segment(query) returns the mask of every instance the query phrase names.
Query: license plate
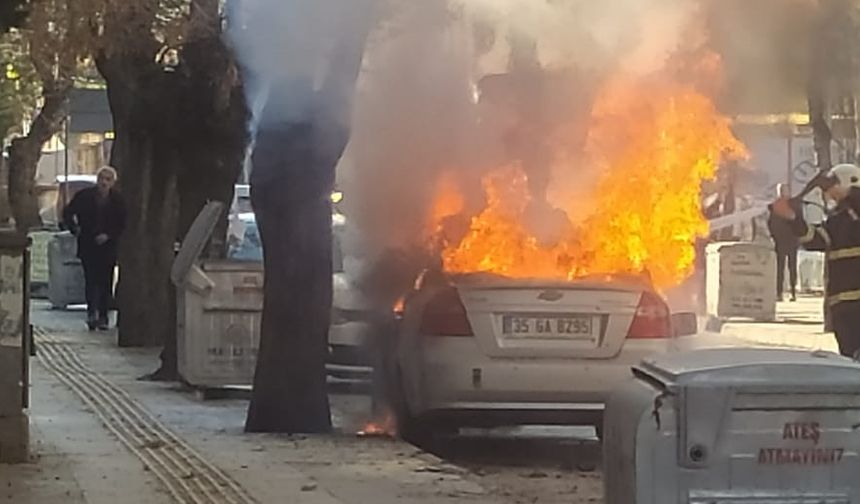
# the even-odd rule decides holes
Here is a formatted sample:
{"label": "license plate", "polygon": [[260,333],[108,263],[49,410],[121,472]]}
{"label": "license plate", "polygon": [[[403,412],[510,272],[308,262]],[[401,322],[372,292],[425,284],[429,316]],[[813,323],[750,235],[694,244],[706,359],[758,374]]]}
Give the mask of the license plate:
{"label": "license plate", "polygon": [[536,337],[593,340],[597,331],[597,317],[582,315],[547,316],[513,315],[503,315],[502,320],[502,331],[504,335],[511,337]]}

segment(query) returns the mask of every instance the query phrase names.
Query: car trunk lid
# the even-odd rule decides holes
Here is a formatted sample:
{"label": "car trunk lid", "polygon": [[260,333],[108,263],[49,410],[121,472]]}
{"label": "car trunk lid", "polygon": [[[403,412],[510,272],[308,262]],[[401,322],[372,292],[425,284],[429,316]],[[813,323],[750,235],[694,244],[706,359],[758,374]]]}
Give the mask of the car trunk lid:
{"label": "car trunk lid", "polygon": [[476,339],[484,352],[491,357],[532,358],[581,358],[604,359],[613,357],[621,350],[635,316],[643,292],[642,287],[600,282],[547,282],[506,280],[494,282],[459,282],[458,288]]}

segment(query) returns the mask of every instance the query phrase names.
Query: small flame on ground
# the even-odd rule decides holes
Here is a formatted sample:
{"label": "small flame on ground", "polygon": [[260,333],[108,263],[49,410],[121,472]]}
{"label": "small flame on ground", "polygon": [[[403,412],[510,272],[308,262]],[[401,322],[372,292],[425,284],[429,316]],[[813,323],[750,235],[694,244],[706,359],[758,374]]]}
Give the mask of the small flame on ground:
{"label": "small flame on ground", "polygon": [[398,316],[402,315],[404,313],[405,305],[405,298],[406,297],[402,296],[397,299],[392,307],[393,313]]}
{"label": "small flame on ground", "polygon": [[396,419],[393,413],[389,411],[384,414],[381,419],[376,419],[369,422],[362,427],[356,434],[360,437],[395,437],[397,433],[396,426]]}

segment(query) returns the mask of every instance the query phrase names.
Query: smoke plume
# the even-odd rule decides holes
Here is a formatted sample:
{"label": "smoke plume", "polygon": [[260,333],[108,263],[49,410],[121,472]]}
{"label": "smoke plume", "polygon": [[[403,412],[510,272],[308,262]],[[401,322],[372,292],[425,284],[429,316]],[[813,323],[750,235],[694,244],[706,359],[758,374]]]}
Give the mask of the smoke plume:
{"label": "smoke plume", "polygon": [[346,2],[335,0],[233,0],[228,10],[229,31],[228,35],[237,53],[243,70],[248,96],[248,101],[253,114],[251,126],[252,131],[268,122],[292,123],[305,121],[311,114],[321,113],[342,122],[349,122],[349,104],[343,101],[345,95],[351,98],[351,90],[345,91],[337,86],[338,81],[352,82],[352,68],[339,60],[343,47],[350,47],[361,52],[368,32],[376,22],[378,0],[353,0]]}
{"label": "smoke plume", "polygon": [[[294,122],[319,111],[352,125],[351,142],[338,169],[338,183],[345,192],[344,209],[360,241],[346,244],[374,256],[389,248],[422,245],[433,198],[442,175],[455,178],[465,197],[465,213],[482,205],[481,177],[489,170],[511,162],[523,164],[535,202],[528,215],[536,236],[551,239],[556,227],[551,209],[562,206],[573,223],[586,211],[599,174],[581,154],[595,92],[611,74],[646,75],[662,68],[673,54],[705,44],[721,55],[727,73],[719,102],[727,110],[745,110],[766,101],[770,108],[797,108],[805,77],[806,56],[804,48],[809,32],[809,0],[780,0],[703,2],[692,0],[420,0],[233,0],[229,33],[242,62],[254,117],[251,130],[268,121]],[[322,85],[350,72],[335,61],[336,48],[352,43],[365,54],[353,106],[350,91]]]}
{"label": "smoke plume", "polygon": [[[570,169],[577,159],[576,143],[585,133],[581,123],[589,114],[591,94],[604,75],[621,68],[633,73],[646,73],[659,69],[681,42],[697,3],[665,0],[617,0],[613,2],[506,0],[427,0],[420,2],[396,1],[387,4],[387,15],[368,45],[356,103],[352,140],[339,171],[339,182],[345,190],[348,216],[360,230],[372,254],[389,247],[406,247],[422,239],[436,186],[442,174],[452,174],[466,194],[467,207],[480,207],[483,196],[479,178],[488,170],[517,159],[526,168],[535,201],[529,219],[536,235],[551,238],[556,224],[547,199],[554,192],[553,179],[573,189],[562,195],[566,198],[584,197],[592,188],[597,175],[584,166]],[[561,134],[569,146],[563,159],[558,158],[560,149],[546,144]]]}

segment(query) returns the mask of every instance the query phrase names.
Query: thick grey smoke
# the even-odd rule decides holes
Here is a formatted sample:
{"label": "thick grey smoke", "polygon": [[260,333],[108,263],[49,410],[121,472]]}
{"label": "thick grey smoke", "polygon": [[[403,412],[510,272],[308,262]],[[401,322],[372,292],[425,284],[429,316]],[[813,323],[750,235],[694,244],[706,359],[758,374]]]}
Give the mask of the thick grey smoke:
{"label": "thick grey smoke", "polygon": [[[624,65],[631,70],[646,72],[658,68],[679,43],[688,19],[697,9],[698,1],[658,0],[617,0],[598,2],[590,0],[452,0],[453,4],[475,19],[480,19],[502,32],[515,32],[537,41],[543,68],[568,68],[573,65],[584,70],[606,69]],[[504,58],[504,46],[499,46],[500,53]]]}
{"label": "thick grey smoke", "polygon": [[249,103],[253,113],[252,130],[265,121],[286,122],[298,122],[321,109],[330,116],[348,122],[348,104],[343,101],[350,94],[337,86],[338,80],[348,84],[352,79],[352,68],[339,60],[344,47],[350,47],[362,53],[367,33],[376,21],[378,13],[376,0],[232,0],[230,8],[229,36],[238,54],[245,76]]}
{"label": "thick grey smoke", "polygon": [[[536,199],[586,200],[598,175],[578,158],[577,147],[587,133],[577,126],[588,116],[595,89],[614,71],[643,75],[660,68],[672,53],[707,39],[722,56],[727,70],[724,103],[727,109],[743,108],[777,96],[793,107],[802,91],[805,35],[793,39],[790,34],[808,34],[807,0],[780,0],[703,2],[688,0],[233,0],[230,33],[244,68],[255,121],[294,121],[321,109],[352,125],[352,140],[338,170],[338,183],[345,192],[347,217],[374,253],[391,246],[403,247],[422,239],[438,180],[443,173],[453,174],[467,193],[467,205],[481,205],[480,176],[490,169],[515,160],[525,164]],[[350,72],[333,59],[336,46],[351,43],[365,54],[352,117],[347,114],[349,93],[336,86],[329,93],[321,86],[342,71],[347,82]],[[544,145],[562,134],[569,148],[547,156]],[[550,221],[539,207],[535,212],[534,225]],[[262,114],[265,101],[277,103]],[[372,30],[366,49],[363,43],[367,30]]]}
{"label": "thick grey smoke", "polygon": [[710,7],[708,26],[712,45],[723,57],[727,82],[720,103],[725,111],[731,113],[772,113],[805,112],[809,59],[813,40],[825,34],[815,33],[814,25],[818,3],[810,0],[724,0]]}
{"label": "thick grey smoke", "polygon": [[421,232],[437,179],[444,170],[451,170],[466,178],[475,161],[468,156],[480,145],[474,95],[474,51],[470,27],[452,14],[444,0],[424,0],[420,2],[399,2],[384,28],[377,32],[368,48],[356,102],[353,136],[339,175],[346,192],[346,205],[351,218],[361,227],[370,244],[407,246]]}
{"label": "thick grey smoke", "polygon": [[551,158],[547,141],[561,129],[588,117],[591,94],[603,75],[622,67],[631,72],[644,73],[658,69],[680,42],[697,3],[668,0],[616,0],[612,2],[517,0],[396,0],[388,3],[389,15],[368,46],[356,104],[352,141],[338,173],[350,218],[375,248],[404,247],[422,238],[438,180],[443,173],[452,174],[466,192],[467,204],[482,204],[481,174],[515,160],[524,163],[537,204],[529,219],[536,234],[551,236],[539,228],[554,220],[545,201],[554,177],[565,177],[579,195],[590,191],[596,175],[585,168],[566,165],[559,175],[552,164],[575,162],[577,135],[565,139],[572,149],[563,160]]}

